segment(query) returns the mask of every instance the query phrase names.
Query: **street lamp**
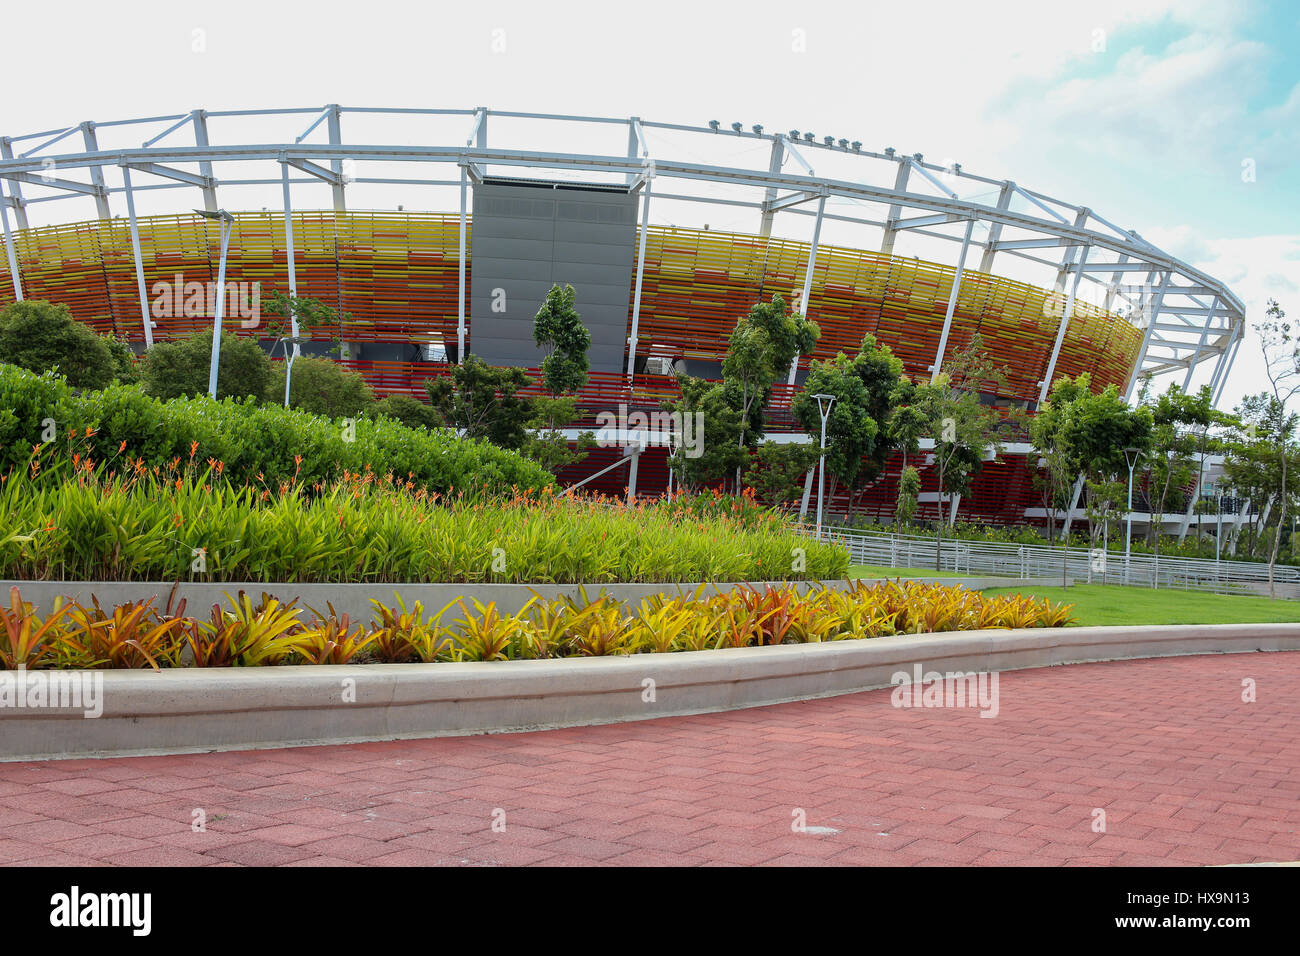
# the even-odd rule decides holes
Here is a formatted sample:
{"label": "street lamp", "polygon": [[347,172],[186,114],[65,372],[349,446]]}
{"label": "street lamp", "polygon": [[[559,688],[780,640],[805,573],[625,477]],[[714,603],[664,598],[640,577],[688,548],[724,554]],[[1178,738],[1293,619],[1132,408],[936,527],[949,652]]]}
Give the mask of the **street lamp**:
{"label": "street lamp", "polygon": [[1129,582],[1130,557],[1133,496],[1133,478],[1135,465],[1143,454],[1141,449],[1134,447],[1127,447],[1123,449],[1129,473],[1128,486],[1127,514],[1125,548],[1125,585]]}
{"label": "street lamp", "polygon": [[224,209],[220,209],[215,212],[195,209],[196,214],[208,219],[217,220],[221,223],[221,234],[219,267],[216,298],[208,391],[211,398],[216,399],[221,339],[225,300],[225,278],[229,237],[234,217]]}
{"label": "street lamp", "polygon": [[811,396],[817,400],[821,424],[818,500],[817,509],[817,523],[816,532],[818,542],[821,538],[823,507],[826,430],[827,420],[833,404],[836,399],[834,395],[818,393]]}

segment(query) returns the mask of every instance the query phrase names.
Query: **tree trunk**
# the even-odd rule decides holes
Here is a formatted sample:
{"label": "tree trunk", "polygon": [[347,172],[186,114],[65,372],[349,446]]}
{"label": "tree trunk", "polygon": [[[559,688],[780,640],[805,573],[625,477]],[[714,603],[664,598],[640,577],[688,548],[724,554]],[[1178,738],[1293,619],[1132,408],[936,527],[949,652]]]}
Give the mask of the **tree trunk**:
{"label": "tree trunk", "polygon": [[1280,545],[1282,532],[1285,522],[1288,502],[1287,487],[1287,467],[1285,449],[1285,442],[1283,442],[1283,453],[1281,457],[1281,492],[1279,496],[1279,502],[1280,508],[1277,529],[1274,539],[1269,561],[1269,586],[1271,599],[1276,599],[1274,571]]}
{"label": "tree trunk", "polygon": [[939,518],[936,531],[936,562],[935,567],[936,571],[941,571],[941,552],[943,537],[943,503],[944,469],[941,465],[938,474],[938,504]]}

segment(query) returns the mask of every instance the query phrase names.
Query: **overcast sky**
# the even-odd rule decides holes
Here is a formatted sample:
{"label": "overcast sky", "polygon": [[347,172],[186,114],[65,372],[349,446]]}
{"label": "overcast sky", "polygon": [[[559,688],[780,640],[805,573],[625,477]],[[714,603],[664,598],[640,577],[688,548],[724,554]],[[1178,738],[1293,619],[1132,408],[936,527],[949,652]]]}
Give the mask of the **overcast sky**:
{"label": "overcast sky", "polygon": [[[0,101],[0,134],[18,135],[80,122],[207,110],[343,105],[497,109],[622,116],[695,124],[714,119],[829,134],[949,161],[1087,206],[1229,284],[1257,321],[1269,296],[1300,317],[1300,5],[1293,2],[1199,2],[1195,0],[1094,0],[1088,3],[721,3],[661,1],[650,5],[563,2],[462,4],[211,2],[22,4],[6,9],[3,59],[9,94]],[[453,210],[455,194],[413,195],[377,190],[351,207]],[[1224,396],[1225,407],[1259,386],[1258,346],[1248,337]],[[283,141],[303,132],[229,123],[214,130],[213,141]],[[32,223],[89,218],[94,212],[71,202],[34,205]],[[410,124],[388,141],[451,143],[455,135]],[[140,211],[175,211],[196,204],[189,195],[159,193]],[[222,204],[251,209],[279,201],[269,192]],[[755,231],[756,225],[720,213],[716,227]],[[663,206],[651,221],[672,221],[673,210]]]}

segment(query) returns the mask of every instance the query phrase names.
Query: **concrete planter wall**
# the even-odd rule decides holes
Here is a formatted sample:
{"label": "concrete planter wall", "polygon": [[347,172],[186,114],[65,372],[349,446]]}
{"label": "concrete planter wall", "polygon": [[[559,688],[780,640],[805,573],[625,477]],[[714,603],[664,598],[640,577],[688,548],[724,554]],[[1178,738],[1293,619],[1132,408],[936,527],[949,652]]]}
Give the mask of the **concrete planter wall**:
{"label": "concrete planter wall", "polygon": [[[485,605],[492,600],[503,614],[516,613],[533,595],[534,590],[548,600],[565,594],[578,597],[579,585],[535,584],[453,584],[431,583],[380,584],[261,582],[220,582],[212,583],[181,583],[176,596],[188,600],[187,614],[205,617],[211,604],[228,605],[224,593],[234,596],[242,589],[256,602],[264,591],[286,602],[298,597],[300,606],[326,611],[326,603],[331,602],[338,613],[347,613],[353,621],[368,622],[373,616],[371,598],[393,606],[395,593],[400,594],[409,609],[416,600],[422,602],[426,613],[433,613],[460,597],[472,608],[471,598]],[[0,598],[7,607],[10,586],[19,586],[23,599],[45,614],[58,596],[88,604],[93,593],[104,606],[157,597],[156,606],[165,605],[172,582],[146,582],[12,581],[0,581]],[[699,586],[695,583],[585,584],[588,596],[594,599],[603,591],[633,605],[653,593],[690,594]],[[1001,577],[937,578],[909,578],[980,588],[1023,586],[1059,586],[1059,582],[1043,579],[1025,580]],[[813,586],[845,588],[848,581],[795,582],[802,592]],[[738,584],[721,582],[707,587],[726,590]],[[790,582],[750,582],[761,589],[765,584],[784,586]]]}
{"label": "concrete planter wall", "polygon": [[923,671],[998,671],[1076,662],[1192,654],[1300,650],[1300,624],[1108,627],[987,631],[867,639],[818,644],[591,659],[450,664],[299,666],[236,669],[103,672],[103,715],[92,720],[73,710],[0,707],[0,759],[16,759],[241,749],[530,730],[704,713],[842,694],[891,685],[894,674],[921,665]]}

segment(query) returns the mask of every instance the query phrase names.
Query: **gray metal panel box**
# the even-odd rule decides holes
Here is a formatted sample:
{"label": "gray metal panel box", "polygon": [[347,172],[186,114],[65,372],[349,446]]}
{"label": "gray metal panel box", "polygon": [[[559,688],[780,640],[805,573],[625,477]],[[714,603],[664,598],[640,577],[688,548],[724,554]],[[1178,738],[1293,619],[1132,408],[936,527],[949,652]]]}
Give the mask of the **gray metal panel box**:
{"label": "gray metal panel box", "polygon": [[619,372],[625,370],[631,288],[635,261],[637,198],[623,189],[550,182],[525,182],[491,179],[473,188],[469,350],[491,365],[527,367],[540,366],[543,355],[532,339],[534,317],[552,284],[571,284],[576,290],[576,307],[593,339],[588,355],[592,371]]}

